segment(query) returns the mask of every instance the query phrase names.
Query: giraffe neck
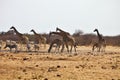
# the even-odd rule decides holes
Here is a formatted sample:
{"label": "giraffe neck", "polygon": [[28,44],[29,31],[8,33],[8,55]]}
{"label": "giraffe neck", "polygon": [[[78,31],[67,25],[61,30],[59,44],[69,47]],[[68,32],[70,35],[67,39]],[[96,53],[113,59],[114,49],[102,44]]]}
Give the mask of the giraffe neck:
{"label": "giraffe neck", "polygon": [[58,31],[64,32],[66,31],[60,30],[62,29],[57,28]]}
{"label": "giraffe neck", "polygon": [[43,39],[42,38],[42,36],[41,35],[37,33],[33,30],[33,32],[37,38]]}
{"label": "giraffe neck", "polygon": [[103,40],[102,39],[102,36],[100,34],[98,30],[97,29],[97,33],[99,41]]}
{"label": "giraffe neck", "polygon": [[33,33],[36,35],[39,35],[34,31],[33,29]]}
{"label": "giraffe neck", "polygon": [[18,36],[22,36],[22,34],[18,32],[15,28],[13,28],[15,32]]}

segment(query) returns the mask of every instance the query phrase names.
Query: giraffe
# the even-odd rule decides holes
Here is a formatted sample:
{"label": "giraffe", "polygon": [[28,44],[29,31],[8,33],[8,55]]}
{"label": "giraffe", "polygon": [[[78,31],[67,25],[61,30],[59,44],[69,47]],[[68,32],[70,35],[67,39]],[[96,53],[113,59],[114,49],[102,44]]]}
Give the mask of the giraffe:
{"label": "giraffe", "polygon": [[60,35],[58,36],[62,36],[63,40],[63,44],[64,44],[62,47],[61,51],[62,53],[64,49],[64,45],[66,45],[67,51],[68,53],[69,51],[68,43],[71,47],[70,52],[72,52],[73,45],[74,47],[75,53],[76,51],[75,40],[72,36],[68,35],[63,32],[50,32],[49,37],[53,34]]}
{"label": "giraffe", "polygon": [[42,42],[44,44],[44,48],[46,48],[46,38],[39,34],[35,32],[36,31],[32,29],[31,32],[33,32],[37,40],[38,40],[40,44],[40,46]]}
{"label": "giraffe", "polygon": [[[69,32],[64,31],[61,29],[57,27],[56,29],[56,33],[58,31],[63,34],[71,38],[73,38],[74,43],[73,47],[74,45],[75,51],[76,53],[77,43],[75,41],[74,37],[71,36]],[[66,41],[67,41],[67,40],[66,39]],[[64,47],[63,48],[64,50]]]}
{"label": "giraffe", "polygon": [[18,32],[16,28],[13,26],[9,29],[13,29],[18,37],[19,37],[19,41],[21,45],[22,48],[22,44],[24,41],[27,46],[29,43],[29,38],[26,36]]}
{"label": "giraffe", "polygon": [[63,30],[57,27],[56,30],[56,32],[59,31],[65,34],[70,35],[70,33],[68,32],[63,31]]}
{"label": "giraffe", "polygon": [[106,43],[105,38],[104,40],[102,36],[99,32],[98,29],[95,29],[94,32],[97,32],[98,38],[98,44],[97,42],[98,46],[98,52],[100,52],[100,49],[105,46],[106,48]]}
{"label": "giraffe", "polygon": [[59,53],[59,49],[62,44],[63,46],[63,41],[60,39],[56,39],[52,41],[48,50],[48,52],[49,54],[54,44],[56,44],[56,45],[55,48],[56,46],[55,53],[57,49]]}

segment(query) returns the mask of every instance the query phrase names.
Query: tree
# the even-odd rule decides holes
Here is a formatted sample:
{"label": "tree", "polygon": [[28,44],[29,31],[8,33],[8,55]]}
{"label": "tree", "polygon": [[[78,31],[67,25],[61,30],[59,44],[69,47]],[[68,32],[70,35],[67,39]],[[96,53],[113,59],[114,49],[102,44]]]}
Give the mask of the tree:
{"label": "tree", "polygon": [[83,34],[83,31],[79,29],[78,29],[74,31],[76,32],[72,34],[74,35],[73,36],[77,37]]}

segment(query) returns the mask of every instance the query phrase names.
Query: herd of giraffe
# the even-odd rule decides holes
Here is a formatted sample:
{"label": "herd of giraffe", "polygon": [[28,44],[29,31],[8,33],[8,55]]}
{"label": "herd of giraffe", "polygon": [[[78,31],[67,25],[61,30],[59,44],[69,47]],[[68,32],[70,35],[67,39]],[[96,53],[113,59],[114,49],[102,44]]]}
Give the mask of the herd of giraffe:
{"label": "herd of giraffe", "polygon": [[[54,39],[50,44],[48,51],[48,53],[50,53],[53,46],[55,45],[56,48],[55,53],[56,51],[57,49],[58,51],[56,52],[59,52],[60,47],[62,47],[61,50],[61,52],[63,52],[65,47],[67,48],[67,52],[72,52],[72,48],[74,48],[75,53],[76,52],[77,44],[74,37],[71,35],[70,34],[70,33],[63,30],[57,27],[56,30],[57,31],[50,32],[49,35],[49,40],[51,35],[56,35],[61,36],[62,39]],[[98,52],[103,51],[105,51],[106,43],[105,38],[104,40],[102,36],[99,32],[98,29],[95,29],[94,32],[97,32],[98,40],[97,42],[93,44],[92,51],[96,50],[94,49],[96,48]],[[22,50],[23,45],[21,44],[25,43],[29,51],[30,47],[29,43],[30,44],[29,38],[23,34],[17,31],[17,29],[13,26],[9,29],[13,29],[16,34],[19,38],[18,42],[20,43],[21,47]],[[46,48],[46,41],[47,39],[41,35],[37,33],[36,33],[34,29],[33,29],[29,32],[33,32],[34,34],[34,43],[35,49],[36,51],[36,47],[39,51],[39,45],[37,46],[36,39],[41,46],[42,42],[44,44],[44,48]],[[10,49],[15,47],[16,49],[16,45],[11,45],[13,46],[7,45]],[[70,50],[69,47],[69,46],[71,46]],[[0,48],[1,50],[1,45]]]}

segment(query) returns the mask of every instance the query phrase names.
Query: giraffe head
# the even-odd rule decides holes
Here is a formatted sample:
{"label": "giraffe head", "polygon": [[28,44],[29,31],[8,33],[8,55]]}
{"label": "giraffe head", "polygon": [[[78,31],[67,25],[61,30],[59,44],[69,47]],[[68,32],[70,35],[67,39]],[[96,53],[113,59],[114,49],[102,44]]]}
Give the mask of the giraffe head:
{"label": "giraffe head", "polygon": [[33,28],[30,32],[34,32]]}
{"label": "giraffe head", "polygon": [[57,27],[56,30],[56,32],[60,29]]}
{"label": "giraffe head", "polygon": [[9,29],[15,29],[15,27],[13,26]]}
{"label": "giraffe head", "polygon": [[98,31],[98,29],[95,29],[94,32]]}

